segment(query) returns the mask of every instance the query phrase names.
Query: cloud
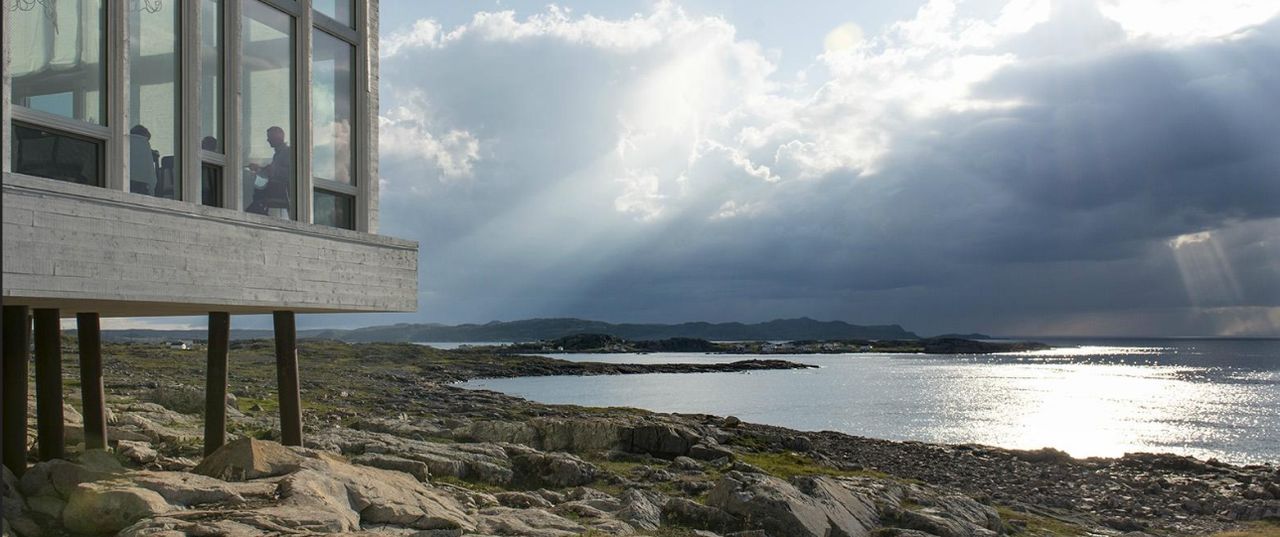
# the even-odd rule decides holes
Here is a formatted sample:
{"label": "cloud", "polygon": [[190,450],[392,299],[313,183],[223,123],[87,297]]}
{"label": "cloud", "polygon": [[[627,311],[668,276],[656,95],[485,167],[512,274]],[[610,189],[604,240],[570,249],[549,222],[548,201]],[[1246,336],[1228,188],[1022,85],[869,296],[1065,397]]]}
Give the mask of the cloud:
{"label": "cloud", "polygon": [[[427,21],[385,39],[383,49],[382,173],[393,195],[383,199],[384,230],[422,241],[424,317],[448,322],[568,314],[617,320],[746,320],[805,315],[869,322],[901,322],[925,332],[955,330],[1097,332],[1119,327],[1148,332],[1276,333],[1280,302],[1280,219],[1280,159],[1272,147],[1280,135],[1280,74],[1270,66],[1280,50],[1280,24],[1255,3],[1236,2],[1205,29],[1148,28],[1125,6],[1110,2],[1014,0],[989,20],[966,18],[951,1],[933,0],[910,19],[849,46],[828,47],[800,80],[779,80],[772,52],[740,36],[729,19],[692,15],[668,1],[627,19],[607,20],[556,7],[523,19],[510,12],[482,13],[455,29]],[[1177,13],[1198,17],[1195,6],[1179,4]]]}

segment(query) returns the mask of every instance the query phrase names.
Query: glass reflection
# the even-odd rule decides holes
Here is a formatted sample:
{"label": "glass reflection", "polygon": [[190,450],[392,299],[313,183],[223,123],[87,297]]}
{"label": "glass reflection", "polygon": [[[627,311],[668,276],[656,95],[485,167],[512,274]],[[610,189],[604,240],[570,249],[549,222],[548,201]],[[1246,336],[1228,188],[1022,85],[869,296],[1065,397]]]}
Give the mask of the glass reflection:
{"label": "glass reflection", "polygon": [[203,0],[201,6],[200,27],[201,37],[200,58],[201,64],[200,87],[201,149],[218,153],[223,151],[222,119],[223,69],[224,53],[222,39],[223,24],[221,0]]}
{"label": "glass reflection", "polygon": [[132,192],[177,200],[181,195],[179,136],[180,130],[179,42],[180,10],[173,4],[148,4],[146,8],[127,11],[130,55],[129,98],[130,121],[134,122],[129,134],[130,188]]}
{"label": "glass reflection", "polygon": [[7,67],[12,77],[11,95],[13,104],[90,123],[105,124],[103,87],[106,82],[103,59],[104,41],[104,12],[101,0],[63,0],[58,2],[19,3],[11,5],[5,1],[5,15],[12,23],[7,26],[11,47],[11,57]]}
{"label": "glass reflection", "polygon": [[352,0],[313,0],[313,9],[317,12],[327,16],[344,25],[350,27],[352,24]]}
{"label": "glass reflection", "polygon": [[313,198],[314,223],[334,227],[346,229],[354,229],[355,219],[355,204],[352,196],[329,192],[324,190],[316,189]]}
{"label": "glass reflection", "polygon": [[353,154],[351,145],[354,77],[353,79],[354,47],[317,29],[313,32],[312,73],[312,134],[313,138],[312,175],[316,179],[352,184]]}
{"label": "glass reflection", "polygon": [[243,179],[246,211],[288,219],[295,215],[296,176],[292,143],[292,127],[294,123],[294,21],[292,17],[257,0],[243,0],[242,40],[243,61],[241,94],[242,104],[242,151],[247,163]]}

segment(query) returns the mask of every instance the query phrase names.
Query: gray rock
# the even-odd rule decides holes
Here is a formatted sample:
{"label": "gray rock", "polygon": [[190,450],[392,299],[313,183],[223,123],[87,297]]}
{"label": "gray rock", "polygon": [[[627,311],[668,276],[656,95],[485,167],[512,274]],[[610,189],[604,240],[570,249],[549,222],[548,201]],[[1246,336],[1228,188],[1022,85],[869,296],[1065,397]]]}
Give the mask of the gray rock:
{"label": "gray rock", "polygon": [[740,530],[741,524],[738,519],[718,508],[701,504],[689,499],[680,497],[672,497],[662,507],[663,524],[678,525],[698,529],[720,532]]}
{"label": "gray rock", "polygon": [[282,475],[298,470],[304,460],[302,456],[277,443],[249,438],[242,438],[222,446],[205,458],[192,472],[228,481],[241,481]]}
{"label": "gray rock", "polygon": [[494,495],[497,500],[502,506],[514,508],[541,508],[546,509],[550,508],[554,505],[549,501],[540,496],[525,492],[501,492]]}
{"label": "gray rock", "polygon": [[763,530],[777,537],[824,537],[828,535],[865,536],[878,525],[878,515],[873,498],[854,493],[837,480],[825,477],[798,477],[795,485],[771,476],[731,472],[724,476],[708,496],[707,504],[744,520],[749,527]]}
{"label": "gray rock", "polygon": [[155,462],[159,457],[159,453],[153,448],[149,442],[138,441],[121,440],[117,442],[116,451],[119,455],[137,464],[144,464]]}
{"label": "gray rock", "polygon": [[541,509],[514,509],[503,507],[495,507],[482,510],[478,516],[477,531],[484,534],[538,537],[568,537],[578,535],[587,531],[585,526]]}
{"label": "gray rock", "polygon": [[646,530],[655,530],[661,525],[661,510],[658,506],[664,504],[666,499],[656,493],[634,489],[629,489],[623,493],[621,497],[622,507],[615,515],[618,519],[626,522],[639,529]]}
{"label": "gray rock", "polygon": [[526,422],[488,421],[476,421],[455,429],[452,436],[461,440],[519,444],[545,451],[559,451],[581,453],[607,451],[619,446],[620,428],[618,422],[608,420],[537,418]]}
{"label": "gray rock", "polygon": [[725,458],[732,458],[735,454],[729,449],[721,446],[717,443],[708,443],[696,444],[690,448],[689,457],[700,460],[709,461],[713,461]]}
{"label": "gray rock", "polygon": [[812,448],[812,441],[808,436],[800,435],[795,435],[784,439],[783,442],[784,447],[791,450],[799,452],[809,452]]}
{"label": "gray rock", "polygon": [[245,499],[228,482],[201,475],[182,472],[159,472],[141,471],[128,474],[124,477],[130,484],[156,492],[169,504],[186,507],[208,504],[224,505],[245,503]]}
{"label": "gray rock", "polygon": [[[205,394],[203,389],[193,386],[181,384],[167,384],[160,385],[146,394],[146,400],[177,412],[185,414],[203,415],[205,408]],[[238,410],[238,399],[234,394],[226,393],[225,403],[228,408]]]}
{"label": "gray rock", "polygon": [[147,489],[117,482],[90,483],[80,483],[71,494],[62,515],[63,525],[72,532],[84,534],[113,534],[144,518],[152,517],[173,510],[160,494]]}
{"label": "gray rock", "polygon": [[418,461],[387,454],[375,454],[371,453],[352,457],[351,462],[362,465],[389,470],[405,472],[413,476],[420,482],[429,482],[430,473],[428,465],[422,461]]}
{"label": "gray rock", "polygon": [[679,456],[672,460],[671,467],[679,471],[686,472],[701,472],[703,469],[702,464],[692,458],[684,456]]}
{"label": "gray rock", "polygon": [[7,467],[0,466],[0,471],[3,475],[3,517],[6,531],[11,529],[19,535],[26,537],[38,536],[41,532],[41,526],[27,511],[28,507],[26,500],[22,496],[18,480]]}
{"label": "gray rock", "polygon": [[526,448],[508,448],[514,481],[524,486],[534,486],[565,487],[583,485],[594,481],[601,472],[596,466],[566,453],[545,453]]}
{"label": "gray rock", "polygon": [[902,509],[886,513],[886,518],[893,521],[895,525],[911,530],[917,530],[929,535],[941,537],[995,537],[998,533],[981,527],[966,523],[945,513],[934,510],[912,510]]}
{"label": "gray rock", "polygon": [[621,449],[633,453],[644,453],[664,458],[671,458],[688,454],[691,447],[701,440],[698,434],[687,428],[670,425],[650,424],[621,429],[619,438]]}
{"label": "gray rock", "polygon": [[351,508],[360,514],[360,521],[365,524],[390,524],[418,529],[474,529],[474,523],[454,498],[424,484],[406,473],[353,465],[330,455],[320,453],[317,458],[309,459],[303,466],[319,471],[344,485]]}

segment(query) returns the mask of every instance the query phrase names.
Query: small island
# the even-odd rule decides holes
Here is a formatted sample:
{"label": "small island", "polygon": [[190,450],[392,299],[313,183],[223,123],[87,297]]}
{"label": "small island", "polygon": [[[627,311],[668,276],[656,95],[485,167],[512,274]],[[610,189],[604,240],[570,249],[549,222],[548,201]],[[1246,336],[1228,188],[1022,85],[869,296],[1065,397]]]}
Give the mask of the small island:
{"label": "small island", "polygon": [[939,354],[987,354],[1046,350],[1051,346],[1036,342],[1008,341],[984,341],[954,337],[890,340],[845,339],[835,340],[804,340],[777,342],[769,341],[748,341],[714,342],[699,338],[675,337],[665,339],[635,341],[608,334],[577,334],[547,340],[506,344],[464,346],[464,349],[480,352],[510,354],[545,353],[593,353],[608,354],[664,352],[779,355],[802,354],[894,353]]}

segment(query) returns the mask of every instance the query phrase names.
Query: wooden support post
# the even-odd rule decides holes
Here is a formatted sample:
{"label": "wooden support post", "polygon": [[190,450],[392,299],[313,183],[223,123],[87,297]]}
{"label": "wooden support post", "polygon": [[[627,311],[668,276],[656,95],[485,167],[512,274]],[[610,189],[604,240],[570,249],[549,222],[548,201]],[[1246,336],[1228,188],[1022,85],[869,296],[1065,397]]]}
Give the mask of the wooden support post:
{"label": "wooden support post", "polygon": [[86,449],[107,449],[106,411],[103,379],[99,313],[77,313],[77,331],[79,346],[80,374],[81,383],[84,438]]}
{"label": "wooden support post", "polygon": [[39,459],[44,461],[64,457],[63,395],[62,391],[60,314],[58,309],[34,309],[35,364],[37,416],[37,435]]}
{"label": "wooden support post", "polygon": [[3,431],[2,435],[3,463],[15,476],[22,476],[26,469],[28,408],[28,367],[30,356],[31,323],[28,306],[3,306]]}
{"label": "wooden support post", "polygon": [[226,398],[228,378],[228,357],[230,322],[229,312],[210,312],[208,318],[208,342],[204,442],[204,454],[208,456],[224,444],[226,436]]}
{"label": "wooden support post", "polygon": [[281,426],[281,437],[283,445],[302,446],[302,431],[299,377],[297,357],[295,315],[293,311],[276,311],[273,316],[276,354],[279,406]]}

